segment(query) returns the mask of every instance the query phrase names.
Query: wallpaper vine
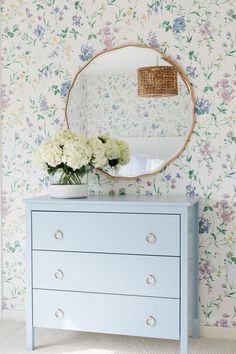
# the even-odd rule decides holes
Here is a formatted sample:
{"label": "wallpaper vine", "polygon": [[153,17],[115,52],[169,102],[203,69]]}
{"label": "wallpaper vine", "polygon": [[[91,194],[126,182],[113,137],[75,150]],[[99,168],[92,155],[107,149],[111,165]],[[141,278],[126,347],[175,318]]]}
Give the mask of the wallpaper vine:
{"label": "wallpaper vine", "polygon": [[194,132],[184,153],[162,173],[156,176],[128,181],[112,180],[97,173],[90,177],[90,193],[145,194],[181,194],[201,196],[199,247],[200,257],[200,305],[203,325],[236,327],[236,284],[233,275],[236,265],[236,215],[236,121],[235,108],[236,70],[235,66],[236,44],[235,24],[236,14],[233,0],[168,0],[164,1],[110,0],[64,0],[4,0],[1,6],[2,20],[2,61],[3,69],[2,104],[4,109],[2,117],[3,137],[3,249],[4,283],[4,309],[24,309],[25,236],[24,223],[25,219],[22,198],[46,193],[48,179],[31,165],[31,154],[41,141],[64,125],[64,113],[65,97],[71,81],[79,66],[100,50],[124,43],[144,43],[158,47],[180,63],[192,82],[196,97],[196,123]]}

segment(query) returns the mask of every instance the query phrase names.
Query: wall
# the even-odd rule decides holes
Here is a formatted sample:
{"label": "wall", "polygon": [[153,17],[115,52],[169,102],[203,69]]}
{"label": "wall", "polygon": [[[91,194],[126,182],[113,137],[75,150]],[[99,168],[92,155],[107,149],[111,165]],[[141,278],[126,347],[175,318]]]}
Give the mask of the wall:
{"label": "wall", "polygon": [[115,0],[84,1],[34,0],[4,0],[1,9],[4,22],[2,28],[3,43],[2,47],[3,75],[2,100],[5,110],[3,116],[3,171],[3,239],[4,309],[23,309],[25,293],[24,286],[25,258],[24,206],[21,198],[45,193],[48,179],[31,165],[31,153],[45,137],[50,136],[64,125],[64,113],[65,97],[71,80],[81,64],[100,50],[124,43],[144,43],[159,47],[179,63],[188,74],[196,95],[196,115],[197,121],[194,132],[185,152],[161,174],[147,178],[126,181],[110,180],[99,174],[92,175],[90,181],[91,191],[95,193],[144,194],[181,194],[201,196],[199,248],[200,254],[200,304],[203,325],[230,327],[236,326],[236,289],[235,278],[230,277],[236,252],[236,223],[235,219],[236,205],[236,158],[235,147],[236,141],[235,90],[236,86],[235,55],[235,11],[232,0],[188,0],[147,1]]}

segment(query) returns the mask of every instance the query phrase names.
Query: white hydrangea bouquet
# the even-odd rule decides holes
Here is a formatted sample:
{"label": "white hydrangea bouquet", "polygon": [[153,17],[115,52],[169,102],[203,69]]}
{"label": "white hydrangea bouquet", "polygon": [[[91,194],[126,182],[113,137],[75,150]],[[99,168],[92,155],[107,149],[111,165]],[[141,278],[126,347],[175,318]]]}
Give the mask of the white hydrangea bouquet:
{"label": "white hydrangea bouquet", "polygon": [[[80,195],[78,187],[77,191],[74,195],[75,187],[83,184],[82,181],[83,177],[85,176],[95,168],[104,169],[116,169],[128,163],[130,159],[130,156],[128,144],[124,141],[110,138],[107,136],[102,136],[88,137],[83,134],[78,135],[66,129],[62,129],[51,139],[45,140],[34,154],[34,161],[51,176],[59,175],[58,181],[54,184],[54,190],[59,191],[55,194],[61,194],[59,186],[72,186],[65,189],[72,192],[68,194],[68,197],[76,197]],[[86,186],[83,186],[83,196],[87,196],[87,190]]]}

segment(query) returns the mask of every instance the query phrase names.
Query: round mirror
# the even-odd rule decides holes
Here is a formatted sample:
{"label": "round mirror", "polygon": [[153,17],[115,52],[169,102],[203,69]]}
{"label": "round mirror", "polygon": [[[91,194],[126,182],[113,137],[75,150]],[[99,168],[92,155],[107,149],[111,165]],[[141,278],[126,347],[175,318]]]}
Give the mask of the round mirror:
{"label": "round mirror", "polygon": [[102,135],[124,140],[128,143],[130,151],[130,162],[116,170],[104,171],[112,176],[117,177],[131,178],[159,172],[183,151],[192,132],[194,124],[194,98],[192,88],[187,78],[179,66],[172,60],[161,53],[159,49],[136,45],[128,45],[100,53],[90,60],[77,74],[73,81],[68,94],[66,105],[66,117],[68,128],[78,134],[83,133],[89,136]]}

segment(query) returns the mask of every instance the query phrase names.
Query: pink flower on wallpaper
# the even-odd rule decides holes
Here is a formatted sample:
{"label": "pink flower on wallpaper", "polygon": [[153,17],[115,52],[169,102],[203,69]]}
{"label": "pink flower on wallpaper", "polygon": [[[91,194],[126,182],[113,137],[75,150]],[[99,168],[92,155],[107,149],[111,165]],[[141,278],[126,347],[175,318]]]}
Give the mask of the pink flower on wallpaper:
{"label": "pink flower on wallpaper", "polygon": [[228,201],[226,200],[219,200],[221,201],[216,202],[214,206],[216,209],[216,213],[218,217],[220,217],[225,224],[229,224],[232,220],[233,221],[234,210],[230,207]]}
{"label": "pink flower on wallpaper", "polygon": [[235,96],[234,94],[235,92],[234,86],[236,86],[236,80],[232,79],[230,79],[230,75],[226,73],[224,74],[224,78],[218,81],[217,82],[214,87],[217,89],[217,95],[222,98],[225,103],[227,103],[231,101]]}
{"label": "pink flower on wallpaper", "polygon": [[200,33],[205,40],[207,40],[211,38],[212,38],[212,37],[214,30],[214,29],[209,21],[205,22],[200,28]]}
{"label": "pink flower on wallpaper", "polygon": [[115,36],[114,34],[119,32],[118,28],[113,28],[111,27],[112,23],[108,21],[106,22],[106,26],[101,29],[98,33],[98,36],[100,36],[102,41],[104,44],[106,49],[108,49],[112,48],[115,44]]}

